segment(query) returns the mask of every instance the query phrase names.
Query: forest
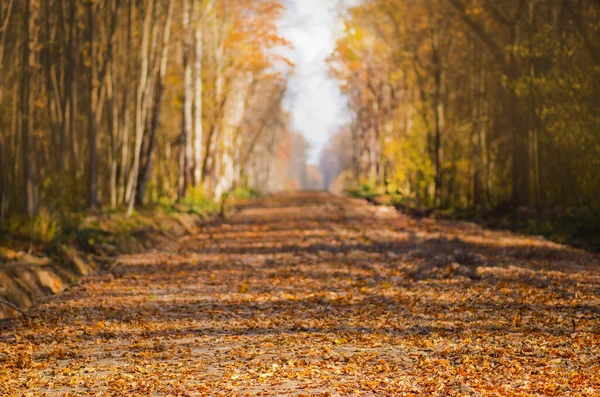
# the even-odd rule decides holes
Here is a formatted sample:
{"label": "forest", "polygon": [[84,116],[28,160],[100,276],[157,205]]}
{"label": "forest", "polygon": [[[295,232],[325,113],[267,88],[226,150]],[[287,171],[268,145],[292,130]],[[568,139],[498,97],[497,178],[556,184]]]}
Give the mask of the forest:
{"label": "forest", "polygon": [[285,55],[291,48],[278,26],[286,7],[281,1],[219,0],[170,1],[98,0],[1,0],[0,5],[0,230],[21,231],[40,217],[58,225],[68,223],[64,214],[114,210],[130,215],[141,206],[199,200],[217,201],[236,189],[262,193],[308,186],[363,196],[389,195],[397,207],[443,209],[470,219],[509,217],[525,225],[525,231],[542,234],[598,235],[600,211],[600,4],[594,0],[512,0],[499,3],[483,0],[365,0],[342,12],[344,27],[329,60],[330,73],[346,98],[351,122],[334,134],[320,156],[320,173],[306,183],[306,142],[292,127],[290,114],[283,104],[294,65]]}
{"label": "forest", "polygon": [[289,127],[289,116],[281,105],[286,89],[286,77],[294,67],[283,54],[289,43],[279,34],[277,24],[285,9],[279,1],[253,0],[218,1],[214,0],[175,1],[161,0],[1,0],[0,8],[0,226],[13,231],[33,219],[43,217],[60,224],[66,213],[115,210],[131,215],[137,207],[147,204],[182,201],[187,197],[205,197],[215,201],[238,186],[263,191],[284,188],[286,170],[295,137]]}
{"label": "forest", "polygon": [[400,206],[451,209],[475,218],[488,214],[507,215],[533,221],[529,232],[543,233],[558,224],[569,224],[581,234],[599,233],[600,216],[600,2],[593,0],[508,0],[499,2],[486,0],[366,0],[349,10],[343,34],[330,58],[330,70],[348,99],[352,121],[333,137],[321,157],[321,168],[329,175],[328,183],[338,189],[352,187],[361,195],[389,194]]}

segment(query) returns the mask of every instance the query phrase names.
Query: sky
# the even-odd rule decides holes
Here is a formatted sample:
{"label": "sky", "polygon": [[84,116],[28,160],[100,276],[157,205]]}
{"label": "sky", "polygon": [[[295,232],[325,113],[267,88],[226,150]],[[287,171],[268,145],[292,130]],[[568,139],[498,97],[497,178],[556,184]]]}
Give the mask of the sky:
{"label": "sky", "polygon": [[328,77],[328,68],[326,60],[334,49],[337,35],[341,32],[340,10],[348,6],[351,0],[284,0],[287,12],[281,26],[281,30],[285,38],[293,44],[294,49],[288,56],[296,64],[295,74],[290,78],[288,94],[285,103],[286,108],[291,112],[294,129],[302,134],[310,144],[309,162],[316,163],[321,150],[326,144],[330,136],[348,121],[347,105],[339,90],[336,82]]}

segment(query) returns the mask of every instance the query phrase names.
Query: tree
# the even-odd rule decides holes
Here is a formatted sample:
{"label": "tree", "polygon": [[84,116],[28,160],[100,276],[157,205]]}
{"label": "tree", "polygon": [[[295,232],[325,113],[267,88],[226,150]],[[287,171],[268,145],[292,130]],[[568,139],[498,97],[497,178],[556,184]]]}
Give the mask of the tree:
{"label": "tree", "polygon": [[[166,199],[184,198],[188,187],[194,185],[212,195],[216,186],[227,191],[238,183],[242,163],[252,164],[255,157],[264,154],[256,149],[266,142],[276,148],[289,122],[278,116],[285,113],[276,98],[285,90],[285,74],[292,65],[287,65],[275,48],[288,44],[281,38],[277,25],[284,9],[278,1],[262,0],[255,1],[199,0],[176,2],[168,0],[30,0],[26,1],[0,0],[0,201],[0,225],[8,218],[35,217],[40,210],[59,218],[70,211],[101,210],[108,206],[132,214],[135,207]],[[185,44],[184,57],[173,58],[174,36]],[[267,110],[276,115],[277,122],[270,120]],[[177,181],[181,176],[184,183],[180,189]],[[265,119],[265,128],[255,121]],[[264,100],[264,106],[252,103]],[[179,167],[179,153],[183,162]]]}
{"label": "tree", "polygon": [[[500,3],[487,0],[394,0],[390,1],[368,0],[349,10],[345,30],[331,58],[331,70],[346,95],[353,120],[349,128],[353,147],[352,166],[355,183],[369,181],[399,195],[404,200],[415,205],[436,205],[472,208],[479,212],[499,207],[515,209],[534,206],[539,214],[550,213],[560,207],[563,214],[585,211],[598,212],[597,194],[600,187],[598,173],[588,171],[597,167],[599,121],[594,108],[598,106],[598,45],[592,38],[600,22],[597,2],[588,0],[536,1],[513,0]],[[378,176],[374,177],[372,162],[380,162]],[[375,156],[377,144],[385,148]]]}

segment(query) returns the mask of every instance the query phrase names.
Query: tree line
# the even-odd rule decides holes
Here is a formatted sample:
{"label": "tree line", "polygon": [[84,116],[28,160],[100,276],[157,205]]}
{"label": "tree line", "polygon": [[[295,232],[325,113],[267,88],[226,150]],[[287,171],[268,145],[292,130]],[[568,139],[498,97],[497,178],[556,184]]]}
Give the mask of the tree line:
{"label": "tree line", "polygon": [[[346,170],[345,179],[384,187],[387,191],[415,204],[446,208],[463,207],[482,212],[500,208],[508,209],[529,208],[557,215],[583,209],[600,217],[600,3],[596,0],[508,0],[499,2],[488,0],[366,0],[348,12],[343,33],[330,60],[331,73],[338,81],[347,98],[352,120],[332,141],[327,156],[337,156],[336,167]],[[348,148],[339,142],[351,142]]]}
{"label": "tree line", "polygon": [[43,209],[54,211],[77,211],[94,208],[121,208],[130,214],[136,206],[163,198],[182,199],[193,189],[203,189],[215,199],[239,185],[251,185],[259,189],[269,183],[264,177],[289,150],[289,117],[281,105],[286,89],[286,76],[293,66],[278,49],[290,46],[279,34],[277,24],[286,9],[276,0],[0,0],[0,222],[14,213],[33,218]]}

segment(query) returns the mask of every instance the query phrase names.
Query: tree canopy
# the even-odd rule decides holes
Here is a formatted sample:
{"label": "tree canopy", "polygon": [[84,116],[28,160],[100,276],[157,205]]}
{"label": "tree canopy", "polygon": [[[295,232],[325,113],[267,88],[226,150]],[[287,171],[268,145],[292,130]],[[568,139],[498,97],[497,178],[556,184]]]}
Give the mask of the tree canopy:
{"label": "tree canopy", "polygon": [[499,208],[532,208],[557,215],[577,211],[599,215],[600,208],[600,42],[600,3],[589,0],[513,0],[498,2],[478,0],[367,0],[348,11],[343,33],[330,60],[331,75],[336,78],[347,97],[353,120],[348,129],[352,138],[352,180],[379,186],[414,204],[446,208],[459,207],[483,211]]}
{"label": "tree canopy", "polygon": [[85,0],[0,0],[0,220],[6,219],[8,213],[34,217],[41,211],[68,212],[100,207],[124,208],[130,214],[136,205],[168,199],[183,199],[193,190],[201,190],[216,199],[237,186],[265,189],[272,181],[260,179],[262,174],[282,172],[288,159],[281,157],[292,150],[279,150],[279,146],[291,142],[288,115],[281,105],[286,88],[286,77],[294,68],[280,49],[291,46],[280,34],[277,25],[285,9],[278,0],[180,0]]}

